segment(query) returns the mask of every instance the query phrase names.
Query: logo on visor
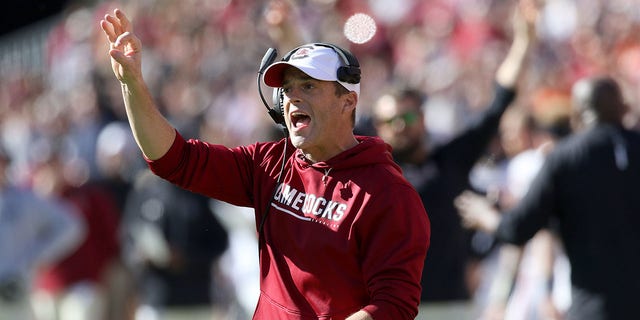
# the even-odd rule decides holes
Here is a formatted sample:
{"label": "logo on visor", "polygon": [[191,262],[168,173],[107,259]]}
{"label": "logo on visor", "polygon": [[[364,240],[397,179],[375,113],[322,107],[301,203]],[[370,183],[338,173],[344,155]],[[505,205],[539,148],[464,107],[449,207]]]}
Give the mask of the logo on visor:
{"label": "logo on visor", "polygon": [[291,57],[291,61],[292,60],[307,58],[313,49],[310,47],[304,47],[299,49],[295,52],[295,54]]}

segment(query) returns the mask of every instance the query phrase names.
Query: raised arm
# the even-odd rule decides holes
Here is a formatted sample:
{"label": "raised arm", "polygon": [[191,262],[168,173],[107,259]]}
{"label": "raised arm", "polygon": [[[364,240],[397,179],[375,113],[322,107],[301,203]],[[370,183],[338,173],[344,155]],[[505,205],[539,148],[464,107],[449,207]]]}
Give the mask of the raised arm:
{"label": "raised arm", "polygon": [[106,36],[110,46],[109,54],[114,74],[121,84],[126,113],[136,141],[140,149],[147,158],[154,160],[163,156],[170,148],[175,138],[175,130],[159,111],[143,78],[141,69],[142,45],[139,39],[134,35],[131,23],[121,10],[115,8],[113,16],[108,14],[100,21],[100,25]]}
{"label": "raised arm", "polygon": [[513,19],[514,39],[505,59],[499,67],[496,74],[496,79],[497,83],[506,88],[515,88],[519,79],[523,73],[525,62],[535,40],[536,22],[538,15],[538,9],[534,0],[520,0],[517,9],[514,13]]}

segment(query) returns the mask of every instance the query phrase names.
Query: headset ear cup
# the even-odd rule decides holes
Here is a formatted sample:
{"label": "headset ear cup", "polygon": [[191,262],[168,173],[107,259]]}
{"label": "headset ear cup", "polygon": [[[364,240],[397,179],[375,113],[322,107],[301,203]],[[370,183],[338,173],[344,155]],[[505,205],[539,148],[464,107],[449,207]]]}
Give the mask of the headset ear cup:
{"label": "headset ear cup", "polygon": [[283,102],[284,100],[284,92],[282,88],[278,88],[277,92],[278,98],[278,103],[276,106],[276,110],[278,114],[280,119],[280,123],[284,126],[286,126],[285,119]]}
{"label": "headset ear cup", "polygon": [[352,84],[355,84],[360,83],[361,77],[361,72],[359,67],[349,66],[344,66],[337,69],[337,76],[340,81]]}
{"label": "headset ear cup", "polygon": [[284,126],[286,126],[285,120],[284,119],[283,96],[283,92],[282,88],[275,88],[273,91],[273,97],[272,97],[274,109],[273,107],[273,114],[275,122]]}

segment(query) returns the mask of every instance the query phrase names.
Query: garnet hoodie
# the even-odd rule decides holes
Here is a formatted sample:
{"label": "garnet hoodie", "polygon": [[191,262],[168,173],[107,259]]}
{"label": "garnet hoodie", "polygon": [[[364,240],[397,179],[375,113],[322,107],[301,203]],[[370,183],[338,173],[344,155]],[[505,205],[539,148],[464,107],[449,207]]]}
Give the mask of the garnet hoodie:
{"label": "garnet hoodie", "polygon": [[[424,261],[429,244],[430,226],[426,212],[416,191],[403,177],[400,168],[393,162],[389,146],[377,137],[357,137],[359,144],[324,162],[311,163],[285,139],[231,148],[195,140],[186,141],[179,133],[169,151],[160,159],[153,161],[147,159],[151,170],[158,175],[186,189],[236,205],[254,208],[260,246],[260,295],[253,319],[343,319],[363,308],[377,320],[415,319],[417,313],[421,290],[420,281]],[[280,183],[277,182],[286,145],[285,164]]]}

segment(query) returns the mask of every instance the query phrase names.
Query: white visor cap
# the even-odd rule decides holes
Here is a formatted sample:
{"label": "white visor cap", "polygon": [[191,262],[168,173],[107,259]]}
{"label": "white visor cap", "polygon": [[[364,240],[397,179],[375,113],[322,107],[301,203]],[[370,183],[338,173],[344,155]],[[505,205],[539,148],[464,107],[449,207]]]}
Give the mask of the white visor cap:
{"label": "white visor cap", "polygon": [[333,48],[314,44],[300,46],[291,56],[287,61],[282,61],[274,63],[267,68],[264,75],[264,82],[267,86],[274,87],[282,87],[283,77],[283,73],[287,67],[292,66],[297,68],[309,76],[315,79],[325,81],[337,81],[348,90],[360,95],[360,84],[352,84],[338,80],[337,75],[337,71],[339,67],[345,66],[345,64],[339,55]]}

